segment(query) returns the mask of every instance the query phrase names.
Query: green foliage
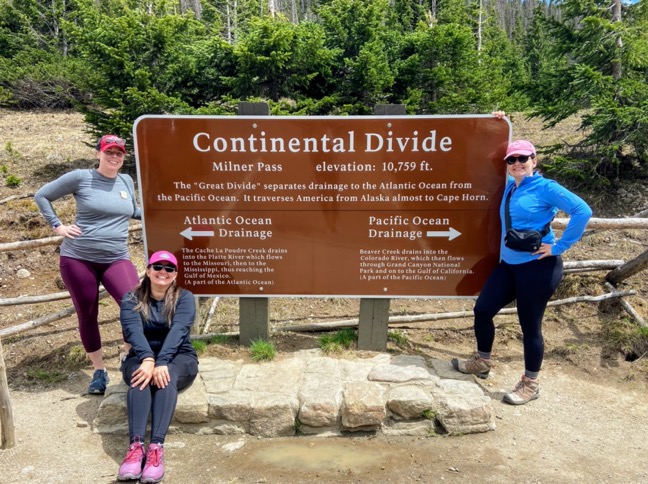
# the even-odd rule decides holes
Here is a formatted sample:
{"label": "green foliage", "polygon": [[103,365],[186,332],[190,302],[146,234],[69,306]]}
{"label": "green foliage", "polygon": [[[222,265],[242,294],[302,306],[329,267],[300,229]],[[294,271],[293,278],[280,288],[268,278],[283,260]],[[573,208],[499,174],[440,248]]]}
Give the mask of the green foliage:
{"label": "green foliage", "polygon": [[20,157],[20,153],[14,148],[12,143],[11,141],[7,141],[4,148],[6,155],[8,159],[16,159]]}
{"label": "green foliage", "polygon": [[407,344],[409,340],[408,339],[407,335],[401,331],[389,331],[388,334],[388,340],[389,340],[400,346],[403,346]]}
{"label": "green foliage", "polygon": [[319,339],[319,345],[323,352],[327,354],[334,353],[338,353],[346,349],[350,349],[354,344],[357,339],[357,332],[349,327],[331,334],[322,335]]}
{"label": "green foliage", "polygon": [[235,66],[230,77],[223,77],[225,85],[235,97],[247,98],[251,96],[265,98],[276,101],[283,97],[319,96],[323,93],[322,89],[331,81],[331,69],[333,61],[333,53],[324,47],[324,32],[319,25],[309,22],[304,22],[296,25],[281,17],[275,19],[269,18],[254,18],[241,33],[238,43],[234,46],[232,55]]}
{"label": "green foliage", "polygon": [[614,8],[602,0],[568,0],[547,4],[479,2],[459,0],[439,0],[431,4],[401,0],[323,0],[312,3],[293,3],[289,13],[283,3],[274,4],[280,11],[271,17],[268,2],[211,0],[202,1],[202,17],[181,9],[175,0],[154,0],[145,4],[137,0],[51,0],[14,0],[0,2],[0,106],[55,109],[74,107],[83,113],[93,136],[111,132],[130,140],[133,122],[143,114],[235,115],[240,101],[257,100],[269,102],[272,115],[370,115],[376,103],[404,103],[409,114],[487,113],[496,109],[527,110],[551,125],[579,112],[588,138],[572,150],[559,152],[550,169],[557,175],[577,175],[603,182],[630,173],[637,162],[644,168],[648,159],[647,144],[648,3],[623,4],[620,20],[613,17]]}
{"label": "green foliage", "polygon": [[191,342],[192,346],[198,355],[200,355],[204,352],[208,345],[207,341],[201,340],[192,340]]}
{"label": "green foliage", "polygon": [[434,410],[430,409],[425,409],[422,413],[422,417],[429,420],[434,420],[436,417],[436,413]]}
{"label": "green foliage", "polygon": [[641,356],[648,353],[648,328],[639,326],[633,321],[624,318],[616,321],[609,321],[603,325],[602,336],[606,346],[611,350],[615,350],[620,352],[627,356]]}
{"label": "green foliage", "polygon": [[209,340],[209,344],[229,344],[237,341],[237,337],[235,336],[226,335],[222,334],[214,334]]}
{"label": "green foliage", "polygon": [[270,361],[274,359],[276,355],[276,350],[273,343],[266,341],[262,339],[259,339],[252,342],[250,346],[250,353],[252,360],[256,362],[261,361]]}
{"label": "green foliage", "polygon": [[15,188],[19,186],[22,182],[21,178],[18,177],[14,175],[8,175],[5,179],[5,186],[12,188]]}
{"label": "green foliage", "polygon": [[92,102],[79,105],[97,136],[107,131],[129,139],[133,121],[142,114],[159,114],[167,112],[182,113],[192,112],[184,98],[187,92],[192,93],[191,79],[195,72],[195,64],[191,44],[205,35],[205,27],[190,14],[181,15],[175,14],[175,6],[165,0],[157,0],[147,5],[116,0],[97,5],[93,0],[79,0],[79,11],[74,22],[64,22],[77,51],[86,61],[92,69],[92,75],[88,77],[86,87],[93,93]]}
{"label": "green foliage", "polygon": [[32,368],[27,371],[27,378],[29,381],[36,382],[40,384],[53,384],[58,383],[65,380],[67,377],[63,372],[57,371],[50,371],[38,368]]}
{"label": "green foliage", "polygon": [[303,435],[303,424],[296,416],[294,423],[295,434],[298,435]]}
{"label": "green foliage", "polygon": [[85,350],[82,345],[73,345],[69,350],[66,358],[66,362],[68,366],[72,367],[77,366],[83,364],[87,361],[87,356]]}
{"label": "green foliage", "polygon": [[[647,162],[648,129],[645,124],[648,93],[646,86],[647,59],[639,57],[648,50],[648,41],[643,33],[648,23],[647,8],[642,5],[628,5],[620,10],[620,17],[614,17],[614,9],[601,0],[566,0],[561,3],[562,15],[559,20],[547,19],[543,22],[547,30],[547,36],[555,40],[542,51],[556,61],[542,64],[534,57],[541,68],[538,74],[538,83],[528,91],[537,103],[532,113],[542,117],[549,127],[578,112],[583,112],[582,128],[588,130],[585,140],[574,148],[566,157],[579,159],[585,162],[585,176],[606,181],[634,171],[632,159],[645,166]],[[568,173],[573,172],[573,164],[569,163]]]}

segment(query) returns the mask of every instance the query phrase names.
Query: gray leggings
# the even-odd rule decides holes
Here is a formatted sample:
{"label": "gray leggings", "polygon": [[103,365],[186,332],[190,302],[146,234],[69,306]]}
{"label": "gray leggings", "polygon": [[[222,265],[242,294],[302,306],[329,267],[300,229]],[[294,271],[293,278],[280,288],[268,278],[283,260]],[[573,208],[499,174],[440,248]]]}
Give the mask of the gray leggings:
{"label": "gray leggings", "polygon": [[177,354],[168,366],[170,381],[166,387],[161,389],[149,384],[141,391],[139,387],[133,388],[130,384],[133,372],[141,365],[138,358],[132,351],[122,365],[123,380],[128,384],[127,401],[130,442],[134,442],[136,437],[143,442],[149,415],[151,415],[151,443],[163,444],[175,411],[179,391],[189,386],[194,380],[198,371],[198,362],[195,356],[191,354]]}

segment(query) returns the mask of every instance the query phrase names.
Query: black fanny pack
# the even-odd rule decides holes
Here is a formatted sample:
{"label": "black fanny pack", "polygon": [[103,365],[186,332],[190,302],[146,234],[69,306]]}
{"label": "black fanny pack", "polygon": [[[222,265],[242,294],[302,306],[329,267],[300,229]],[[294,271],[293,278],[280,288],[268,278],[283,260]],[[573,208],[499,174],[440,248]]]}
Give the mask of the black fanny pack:
{"label": "black fanny pack", "polygon": [[528,252],[535,252],[541,247],[542,238],[549,232],[544,230],[541,232],[534,230],[528,230],[524,231],[513,229],[508,229],[505,235],[505,246],[513,250]]}
{"label": "black fanny pack", "polygon": [[509,208],[509,203],[513,190],[511,190],[507,196],[505,207],[505,211],[506,233],[504,238],[505,246],[513,250],[525,252],[535,252],[540,248],[543,237],[549,233],[550,229],[550,222],[545,226],[542,231],[532,230],[518,230],[511,228],[511,222]]}

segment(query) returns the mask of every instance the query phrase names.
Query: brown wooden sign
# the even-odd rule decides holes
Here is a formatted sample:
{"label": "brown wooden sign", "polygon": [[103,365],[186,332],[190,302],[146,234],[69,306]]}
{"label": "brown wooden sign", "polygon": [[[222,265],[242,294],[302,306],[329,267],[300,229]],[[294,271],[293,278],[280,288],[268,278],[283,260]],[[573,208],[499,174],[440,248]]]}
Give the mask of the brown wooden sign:
{"label": "brown wooden sign", "polygon": [[500,226],[498,210],[505,181],[504,155],[510,136],[510,122],[487,115],[468,116],[282,117],[142,116],[135,122],[134,137],[142,203],[145,245],[149,254],[161,248],[175,253],[180,265],[179,282],[197,295],[267,296],[274,295],[395,297],[400,296],[476,296],[498,259]]}

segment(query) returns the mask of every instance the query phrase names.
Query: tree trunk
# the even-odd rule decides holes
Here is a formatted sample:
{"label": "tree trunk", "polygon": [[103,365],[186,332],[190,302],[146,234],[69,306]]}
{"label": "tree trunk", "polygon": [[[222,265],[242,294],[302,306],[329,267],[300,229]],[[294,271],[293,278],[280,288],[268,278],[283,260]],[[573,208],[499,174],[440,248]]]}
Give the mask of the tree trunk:
{"label": "tree trunk", "polygon": [[[622,37],[620,31],[617,31],[617,36],[615,40],[616,46],[616,50],[615,55],[612,62],[612,74],[614,79],[617,80],[621,79],[622,73],[621,55],[621,51],[623,47],[623,42]],[[621,22],[622,4],[622,0],[614,0],[612,20],[611,19],[612,24],[616,23]]]}

